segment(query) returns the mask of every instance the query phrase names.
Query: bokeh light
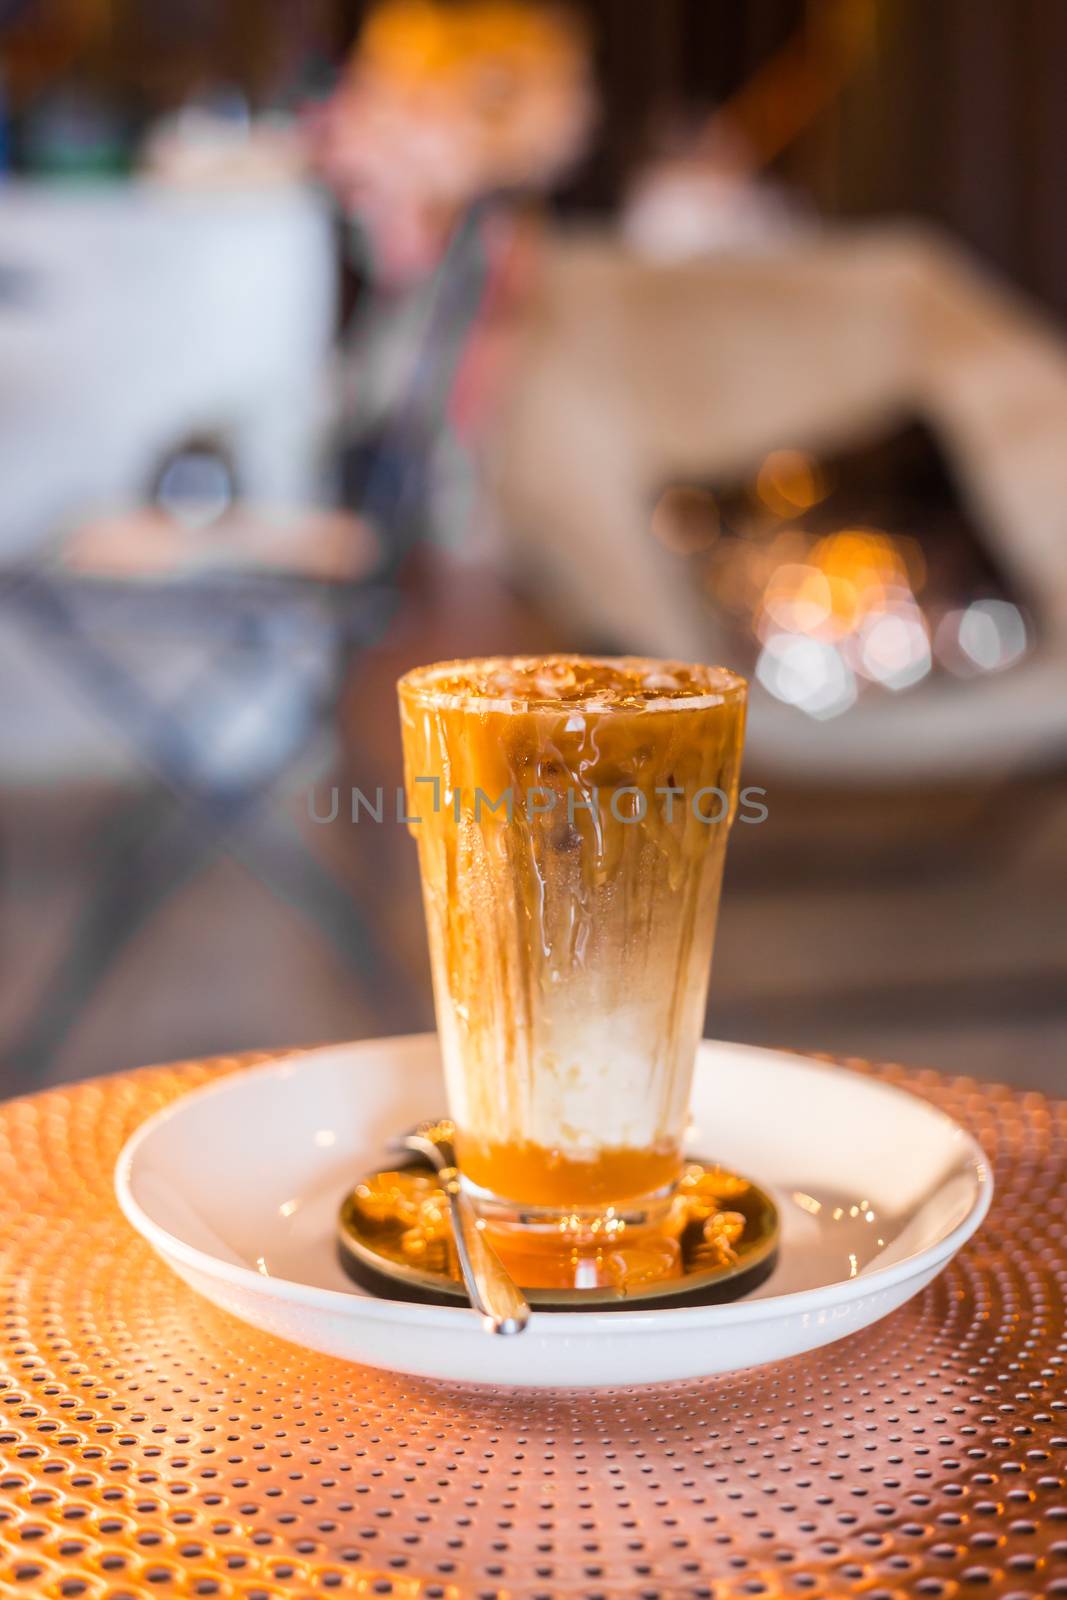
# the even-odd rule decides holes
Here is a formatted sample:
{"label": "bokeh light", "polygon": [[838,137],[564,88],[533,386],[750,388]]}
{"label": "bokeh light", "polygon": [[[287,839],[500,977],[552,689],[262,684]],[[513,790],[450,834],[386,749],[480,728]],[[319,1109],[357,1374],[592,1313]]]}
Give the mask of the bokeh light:
{"label": "bokeh light", "polygon": [[1027,623],[1020,609],[1009,601],[983,597],[974,601],[965,608],[950,611],[943,618],[937,630],[935,641],[939,662],[960,677],[1000,671],[1014,664],[1025,654],[1030,641]]}
{"label": "bokeh light", "polygon": [[[850,527],[818,538],[787,529],[763,546],[763,555],[747,558],[750,579],[760,575],[763,584],[751,616],[751,626],[763,646],[756,675],[770,693],[818,718],[836,715],[853,704],[860,690],[857,677],[895,692],[915,685],[930,672],[933,662],[929,627],[916,595],[926,581],[926,565],[916,540],[895,538],[877,529]],[[789,559],[774,559],[787,553],[780,541],[787,538]]]}
{"label": "bokeh light", "polygon": [[869,679],[895,691],[911,687],[928,674],[933,664],[928,627],[918,606],[904,604],[898,609],[875,613],[864,622],[857,638],[856,667]]}
{"label": "bokeh light", "polygon": [[824,474],[814,458],[799,450],[778,450],[768,454],[763,463],[756,478],[756,496],[767,508],[782,517],[791,517],[807,511],[825,497],[827,490]]}
{"label": "bokeh light", "polygon": [[855,675],[837,647],[828,641],[796,633],[780,632],[771,635],[764,644],[757,662],[756,675],[759,682],[776,698],[801,710],[819,720],[825,720],[846,711],[856,701],[857,689]]}

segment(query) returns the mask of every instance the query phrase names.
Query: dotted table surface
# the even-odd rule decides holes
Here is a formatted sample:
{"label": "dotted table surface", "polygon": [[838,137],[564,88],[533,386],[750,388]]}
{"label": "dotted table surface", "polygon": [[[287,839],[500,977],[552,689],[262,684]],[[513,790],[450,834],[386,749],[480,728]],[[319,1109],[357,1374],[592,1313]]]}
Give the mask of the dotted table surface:
{"label": "dotted table surface", "polygon": [[338,1362],[265,1336],[216,1309],[181,1283],[128,1227],[112,1196],[112,1171],[119,1147],[138,1122],[187,1089],[263,1057],[182,1063],[79,1085],[0,1105],[0,1252],[3,1282],[3,1360],[0,1364],[0,1594],[98,1599],[196,1594],[253,1600],[334,1592],[444,1600],[556,1597],[910,1596],[1067,1596],[1067,1399],[1064,1395],[1067,1101],[890,1067],[878,1072],[948,1110],[977,1135],[995,1164],[998,1190],[990,1220],[952,1266],[918,1298],[873,1328],[803,1358],[729,1377],[666,1387],[539,1393],[457,1388]]}

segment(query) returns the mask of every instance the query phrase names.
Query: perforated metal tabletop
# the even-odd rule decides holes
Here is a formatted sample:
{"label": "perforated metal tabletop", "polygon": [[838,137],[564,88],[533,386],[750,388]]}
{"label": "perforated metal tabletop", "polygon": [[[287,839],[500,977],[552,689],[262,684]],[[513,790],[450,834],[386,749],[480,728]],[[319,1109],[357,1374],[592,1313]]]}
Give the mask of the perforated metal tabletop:
{"label": "perforated metal tabletop", "polygon": [[223,1059],[133,1073],[0,1106],[0,1239],[4,1305],[0,1398],[0,1594],[116,1600],[131,1596],[281,1597],[340,1593],[462,1600],[550,1597],[897,1596],[1067,1596],[1067,1335],[1067,1102],[889,1067],[886,1076],[947,1109],[978,1136],[994,1161],[999,1191],[986,1227],[941,1278],[910,1305],[868,1331],[803,1358],[739,1375],[675,1387],[538,1394],[453,1388],[325,1359],[248,1328],[189,1291],[127,1226],[112,1196],[112,1167],[123,1140],[142,1119],[188,1088],[260,1058]]}

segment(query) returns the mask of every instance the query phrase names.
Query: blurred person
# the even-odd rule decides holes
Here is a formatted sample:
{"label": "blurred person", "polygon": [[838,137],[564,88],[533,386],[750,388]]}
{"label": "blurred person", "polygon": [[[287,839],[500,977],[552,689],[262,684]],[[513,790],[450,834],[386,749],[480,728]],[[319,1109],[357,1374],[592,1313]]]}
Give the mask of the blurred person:
{"label": "blurred person", "polygon": [[549,186],[584,149],[594,107],[584,29],[568,11],[507,0],[466,0],[446,7],[429,0],[390,0],[372,9],[339,88],[307,123],[313,162],[336,194],[352,227],[353,254],[364,288],[346,337],[340,396],[342,492],[379,529],[397,567],[414,544],[428,540],[463,560],[485,555],[485,502],[473,448],[476,436],[471,359],[509,242],[510,218],[528,195]]}
{"label": "blurred person", "polygon": [[489,195],[518,195],[546,190],[584,151],[594,107],[586,34],[575,16],[564,9],[512,0],[386,0],[371,11],[340,87],[311,123],[317,163],[347,211],[359,221],[368,250],[368,264],[376,282],[394,288],[427,276],[438,264],[460,219],[473,203]]}

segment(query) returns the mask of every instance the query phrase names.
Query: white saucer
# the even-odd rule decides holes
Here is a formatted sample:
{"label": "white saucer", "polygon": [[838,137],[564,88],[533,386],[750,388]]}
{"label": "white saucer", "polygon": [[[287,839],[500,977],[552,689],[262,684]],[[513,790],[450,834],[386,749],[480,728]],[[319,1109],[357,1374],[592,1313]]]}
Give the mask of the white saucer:
{"label": "white saucer", "polygon": [[779,1263],[767,1281],[744,1301],[707,1307],[576,1313],[539,1312],[519,1337],[489,1336],[473,1311],[372,1298],[349,1282],[335,1256],[335,1217],[352,1179],[379,1161],[389,1136],[444,1106],[436,1039],[416,1036],[329,1047],[242,1072],[183,1097],[139,1128],[119,1156],[117,1194],[127,1218],[181,1277],[215,1303],[262,1329],[333,1356],[439,1379],[531,1386],[598,1386],[680,1380],[752,1366],[809,1351],[877,1321],[925,1287],[976,1230],[991,1204],[992,1182],[986,1157],[971,1137],[946,1116],[913,1096],[866,1077],[785,1053],[719,1043],[701,1046],[693,1097],[693,1148],[757,1179],[777,1199],[783,1224]]}

